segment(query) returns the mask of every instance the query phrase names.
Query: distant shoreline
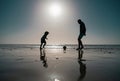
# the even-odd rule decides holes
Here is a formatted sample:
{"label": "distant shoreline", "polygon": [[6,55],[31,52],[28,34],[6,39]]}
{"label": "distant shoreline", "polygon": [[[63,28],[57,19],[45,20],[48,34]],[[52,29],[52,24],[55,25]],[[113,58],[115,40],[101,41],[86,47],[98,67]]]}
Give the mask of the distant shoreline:
{"label": "distant shoreline", "polygon": [[[12,49],[17,48],[39,48],[40,46],[40,44],[0,44],[0,48],[4,49],[7,48],[14,48]],[[113,44],[105,45],[91,45],[87,44],[83,46],[85,46],[85,49],[110,49],[115,48],[116,49],[120,49],[120,45],[118,44],[119,45],[114,44],[113,46]],[[62,49],[64,45],[67,46],[68,49],[72,48],[70,49],[75,49],[79,46],[76,44],[63,44],[61,45],[46,45],[46,48],[49,49]]]}

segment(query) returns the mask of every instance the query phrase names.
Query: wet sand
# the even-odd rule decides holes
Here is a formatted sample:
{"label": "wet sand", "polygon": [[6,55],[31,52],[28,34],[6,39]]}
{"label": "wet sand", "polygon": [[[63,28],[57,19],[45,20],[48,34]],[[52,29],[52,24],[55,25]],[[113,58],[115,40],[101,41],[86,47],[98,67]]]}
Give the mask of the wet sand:
{"label": "wet sand", "polygon": [[120,60],[119,62],[120,56],[120,50],[118,49],[85,49],[82,51],[77,51],[74,49],[68,49],[65,51],[64,51],[61,49],[49,49],[41,50],[40,52],[39,48],[18,48],[14,49],[0,49],[0,81],[120,81],[120,76],[119,78],[120,72]]}

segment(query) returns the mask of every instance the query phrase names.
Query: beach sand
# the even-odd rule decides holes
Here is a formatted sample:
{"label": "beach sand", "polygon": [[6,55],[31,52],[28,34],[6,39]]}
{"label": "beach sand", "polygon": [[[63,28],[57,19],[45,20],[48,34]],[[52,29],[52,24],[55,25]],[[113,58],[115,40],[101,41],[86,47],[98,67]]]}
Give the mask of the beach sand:
{"label": "beach sand", "polygon": [[77,51],[74,49],[68,49],[65,51],[64,51],[61,49],[49,49],[41,50],[40,52],[39,48],[14,48],[10,49],[0,49],[0,81],[120,81],[120,76],[119,78],[120,72],[120,60],[119,62],[120,56],[120,50],[118,49],[85,49],[82,51]]}

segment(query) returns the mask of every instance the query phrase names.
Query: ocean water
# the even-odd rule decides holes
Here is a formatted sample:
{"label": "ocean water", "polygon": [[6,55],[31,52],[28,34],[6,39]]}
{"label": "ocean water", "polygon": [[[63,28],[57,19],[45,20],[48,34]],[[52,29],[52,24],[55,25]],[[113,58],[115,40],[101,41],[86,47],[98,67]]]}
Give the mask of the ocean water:
{"label": "ocean water", "polygon": [[[120,76],[119,78],[120,72],[120,60],[119,62],[120,56],[120,45],[85,45],[85,49],[81,51],[76,51],[77,45],[66,45],[68,49],[65,51],[62,50],[63,45],[50,45],[46,46],[47,49],[40,50],[39,48],[39,44],[1,44],[0,47],[0,81],[120,81]],[[81,57],[83,61],[80,60],[80,56]]]}

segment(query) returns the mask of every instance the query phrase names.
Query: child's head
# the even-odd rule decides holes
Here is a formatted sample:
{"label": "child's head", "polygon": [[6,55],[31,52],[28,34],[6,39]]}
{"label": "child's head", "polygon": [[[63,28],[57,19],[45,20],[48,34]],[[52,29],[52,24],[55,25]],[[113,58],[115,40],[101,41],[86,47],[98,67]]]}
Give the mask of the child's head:
{"label": "child's head", "polygon": [[43,34],[48,35],[50,33],[47,31]]}

